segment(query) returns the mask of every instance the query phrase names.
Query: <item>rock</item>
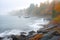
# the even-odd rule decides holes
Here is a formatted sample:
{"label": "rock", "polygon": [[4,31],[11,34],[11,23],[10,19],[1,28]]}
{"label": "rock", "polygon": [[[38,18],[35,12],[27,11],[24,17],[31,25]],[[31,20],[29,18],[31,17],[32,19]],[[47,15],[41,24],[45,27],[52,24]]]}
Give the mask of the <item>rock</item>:
{"label": "rock", "polygon": [[43,34],[37,34],[35,35],[28,40],[38,40],[42,38],[43,36]]}
{"label": "rock", "polygon": [[55,36],[53,37],[49,40],[60,40],[59,37],[60,39],[60,36]]}
{"label": "rock", "polygon": [[0,37],[0,40],[4,39],[2,38],[4,37]]}
{"label": "rock", "polygon": [[26,40],[26,36],[24,35],[20,35],[20,40]]}

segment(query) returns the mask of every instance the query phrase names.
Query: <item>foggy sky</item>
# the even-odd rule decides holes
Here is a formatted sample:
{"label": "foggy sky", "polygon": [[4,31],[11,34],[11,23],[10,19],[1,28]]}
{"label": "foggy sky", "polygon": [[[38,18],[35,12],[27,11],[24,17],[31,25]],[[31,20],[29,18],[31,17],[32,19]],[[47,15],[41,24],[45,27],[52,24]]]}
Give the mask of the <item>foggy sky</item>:
{"label": "foggy sky", "polygon": [[13,10],[19,10],[25,8],[26,8],[32,3],[36,4],[40,4],[42,2],[47,0],[0,0],[0,15],[5,15],[9,12]]}

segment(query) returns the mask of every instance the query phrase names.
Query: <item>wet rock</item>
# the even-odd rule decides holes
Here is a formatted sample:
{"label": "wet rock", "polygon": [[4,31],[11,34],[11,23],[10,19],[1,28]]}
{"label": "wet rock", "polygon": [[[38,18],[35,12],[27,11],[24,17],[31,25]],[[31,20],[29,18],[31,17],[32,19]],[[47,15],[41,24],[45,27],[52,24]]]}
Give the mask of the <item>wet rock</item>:
{"label": "wet rock", "polygon": [[12,40],[17,40],[19,39],[15,37],[17,36],[13,35],[11,36]]}
{"label": "wet rock", "polygon": [[60,36],[55,36],[53,37],[49,40],[60,40],[59,37],[60,39]]}
{"label": "wet rock", "polygon": [[35,35],[28,40],[38,40],[42,38],[43,36],[43,34],[37,34]]}
{"label": "wet rock", "polygon": [[51,31],[45,34],[44,35],[42,39],[40,40],[48,40],[52,38],[53,37],[53,33],[56,31]]}
{"label": "wet rock", "polygon": [[26,36],[29,38],[35,35],[37,33],[34,31],[30,31],[28,35]]}
{"label": "wet rock", "polygon": [[19,34],[23,35],[28,34],[26,32],[22,32]]}
{"label": "wet rock", "polygon": [[20,39],[18,40],[26,40],[26,36],[24,35],[20,35]]}
{"label": "wet rock", "polygon": [[55,36],[60,36],[60,32],[59,34],[56,30],[53,34]]}
{"label": "wet rock", "polygon": [[4,39],[2,38],[4,37],[0,37],[0,40]]}

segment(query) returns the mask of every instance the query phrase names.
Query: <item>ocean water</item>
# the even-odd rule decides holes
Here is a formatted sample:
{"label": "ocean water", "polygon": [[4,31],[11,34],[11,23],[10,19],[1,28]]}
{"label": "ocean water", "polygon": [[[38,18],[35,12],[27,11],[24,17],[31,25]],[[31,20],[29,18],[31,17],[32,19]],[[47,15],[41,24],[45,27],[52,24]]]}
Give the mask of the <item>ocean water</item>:
{"label": "ocean water", "polygon": [[48,23],[49,21],[43,19],[45,18],[39,18],[35,17],[25,18],[23,16],[19,18],[18,16],[0,16],[0,36],[7,34],[7,35],[12,34],[18,34],[23,31],[28,32],[32,30],[36,30],[35,31],[39,29],[39,28],[43,28],[44,27],[39,24],[43,24],[43,25]]}

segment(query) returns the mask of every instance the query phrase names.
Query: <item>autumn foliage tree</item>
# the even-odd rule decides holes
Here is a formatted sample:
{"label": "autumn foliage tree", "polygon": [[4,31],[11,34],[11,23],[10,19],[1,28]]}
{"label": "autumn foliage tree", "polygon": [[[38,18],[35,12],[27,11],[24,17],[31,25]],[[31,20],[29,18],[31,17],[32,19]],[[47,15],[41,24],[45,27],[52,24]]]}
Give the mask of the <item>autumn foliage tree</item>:
{"label": "autumn foliage tree", "polygon": [[52,10],[52,14],[53,18],[54,18],[59,15],[60,15],[60,1],[58,0],[53,0],[52,5],[53,3]]}

